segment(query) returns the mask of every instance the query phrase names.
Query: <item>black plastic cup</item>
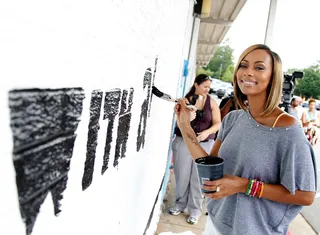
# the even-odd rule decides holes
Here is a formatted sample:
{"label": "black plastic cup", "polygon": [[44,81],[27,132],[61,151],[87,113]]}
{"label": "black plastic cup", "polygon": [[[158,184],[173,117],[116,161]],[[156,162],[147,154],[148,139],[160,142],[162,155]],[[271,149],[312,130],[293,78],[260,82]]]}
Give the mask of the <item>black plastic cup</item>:
{"label": "black plastic cup", "polygon": [[204,181],[211,181],[219,179],[223,177],[223,169],[224,161],[222,158],[209,156],[208,157],[204,157],[196,159],[195,161],[197,168],[200,183],[202,192],[205,193],[213,193],[216,191],[209,191],[202,188]]}

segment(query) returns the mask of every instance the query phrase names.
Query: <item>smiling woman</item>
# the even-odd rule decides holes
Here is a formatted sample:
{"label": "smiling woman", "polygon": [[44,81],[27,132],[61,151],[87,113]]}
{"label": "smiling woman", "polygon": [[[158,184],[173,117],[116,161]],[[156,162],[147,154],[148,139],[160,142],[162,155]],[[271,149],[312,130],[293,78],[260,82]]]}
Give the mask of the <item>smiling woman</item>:
{"label": "smiling woman", "polygon": [[[312,205],[317,188],[317,180],[315,164],[315,157],[312,147],[306,139],[296,119],[279,108],[283,79],[281,58],[267,46],[258,44],[250,47],[242,53],[237,64],[233,80],[235,92],[234,97],[237,104],[241,109],[228,113],[224,118],[216,141],[209,155],[218,156],[224,160],[224,175],[221,179],[203,182],[203,189],[217,192],[205,195],[207,198],[208,222],[204,234],[239,235],[253,235],[257,234],[272,235],[285,235],[291,222],[298,214],[304,205]],[[193,139],[197,138],[190,125],[190,113],[184,102],[180,101],[176,108],[178,123],[185,142],[194,160],[209,154]]]}
{"label": "smiling woman", "polygon": [[262,100],[266,100],[266,106],[262,114],[269,114],[279,103],[281,98],[283,82],[282,64],[280,57],[265,46],[259,45],[254,51],[251,46],[242,54],[236,66],[238,69],[234,75],[233,80],[234,82],[235,94],[238,98],[238,104],[241,108],[245,108],[246,105],[247,95],[258,95]]}

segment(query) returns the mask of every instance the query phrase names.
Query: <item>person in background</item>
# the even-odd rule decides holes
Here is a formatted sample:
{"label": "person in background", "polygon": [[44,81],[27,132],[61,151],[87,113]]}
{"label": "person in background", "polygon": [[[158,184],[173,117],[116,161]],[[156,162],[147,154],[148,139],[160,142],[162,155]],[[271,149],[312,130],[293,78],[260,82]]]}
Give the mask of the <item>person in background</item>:
{"label": "person in background", "polygon": [[[283,78],[281,58],[266,45],[259,44],[248,47],[241,55],[235,68],[233,79],[235,101],[241,109],[230,112],[224,117],[218,136],[211,151],[209,156],[218,156],[224,160],[224,177],[214,181],[204,181],[202,187],[207,190],[216,192],[204,195],[207,197],[207,209],[209,214],[203,235],[285,235],[291,222],[301,211],[302,207],[313,203],[317,189],[317,174],[313,149],[305,137],[296,119],[279,108],[282,91]],[[181,99],[176,106],[177,122],[185,142],[194,160],[208,155],[208,153],[198,142],[189,121],[190,113]]]}
{"label": "person in background", "polygon": [[[203,197],[200,186],[198,182],[198,173],[194,162],[184,142],[180,129],[176,127],[175,132],[176,136],[172,144],[173,156],[174,161],[173,166],[176,183],[176,198],[174,207],[169,209],[169,213],[173,215],[178,215],[186,209],[189,211],[189,216],[187,222],[191,224],[196,224],[202,212],[202,205]],[[215,134],[219,128],[221,123],[219,108],[215,100],[209,95],[209,91],[211,83],[211,78],[205,74],[201,74],[196,77],[193,85],[185,97],[183,102],[191,103],[197,107],[196,115],[189,120],[189,124],[196,134],[197,141],[202,148],[208,151],[212,148],[214,141]]]}
{"label": "person in background", "polygon": [[292,98],[291,103],[291,108],[289,112],[289,114],[290,114],[296,118],[299,122],[302,127],[302,117],[304,110],[300,105],[299,103],[301,103],[296,98]]}
{"label": "person in background", "polygon": [[309,105],[309,109],[303,113],[302,118],[302,122],[305,132],[311,144],[314,145],[316,144],[319,137],[319,133],[318,129],[320,126],[320,111],[319,113],[316,109],[316,100],[314,99],[310,99],[308,103]]}

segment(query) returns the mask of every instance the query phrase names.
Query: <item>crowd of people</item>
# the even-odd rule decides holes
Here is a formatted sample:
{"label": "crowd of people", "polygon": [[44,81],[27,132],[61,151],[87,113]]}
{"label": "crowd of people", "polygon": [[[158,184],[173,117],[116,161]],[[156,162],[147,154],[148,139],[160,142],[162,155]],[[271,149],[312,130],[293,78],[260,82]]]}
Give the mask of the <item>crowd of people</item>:
{"label": "crowd of people", "polygon": [[[173,215],[177,215],[187,209],[190,215],[186,221],[192,224],[196,224],[201,213],[201,205],[203,194],[206,198],[208,215],[204,235],[283,235],[287,234],[288,226],[301,210],[303,206],[309,205],[313,203],[317,189],[317,178],[314,152],[312,147],[301,130],[301,126],[307,129],[311,128],[313,134],[317,136],[316,126],[319,126],[320,115],[315,109],[315,100],[309,100],[309,109],[304,113],[293,99],[291,114],[285,112],[278,106],[281,100],[283,79],[282,64],[280,56],[265,45],[259,44],[249,47],[240,56],[233,75],[234,97],[232,101],[223,105],[225,111],[221,112],[215,101],[208,94],[211,81],[207,75],[198,75],[195,79],[194,85],[184,99],[180,100],[175,108],[177,121],[176,136],[173,144],[174,172],[177,184],[175,206],[168,211]],[[194,160],[208,156],[221,157],[224,161],[224,176],[219,180],[199,182]],[[185,104],[194,102],[198,109],[196,113],[189,110]],[[201,194],[201,188],[215,193]]]}
{"label": "crowd of people", "polygon": [[306,137],[312,146],[316,145],[319,138],[320,118],[320,112],[316,110],[316,100],[314,99],[309,99],[308,102],[308,107],[309,108],[305,109],[301,106],[301,100],[296,99],[298,98],[293,98],[291,101],[291,108],[289,112],[292,115],[298,120],[305,133]]}

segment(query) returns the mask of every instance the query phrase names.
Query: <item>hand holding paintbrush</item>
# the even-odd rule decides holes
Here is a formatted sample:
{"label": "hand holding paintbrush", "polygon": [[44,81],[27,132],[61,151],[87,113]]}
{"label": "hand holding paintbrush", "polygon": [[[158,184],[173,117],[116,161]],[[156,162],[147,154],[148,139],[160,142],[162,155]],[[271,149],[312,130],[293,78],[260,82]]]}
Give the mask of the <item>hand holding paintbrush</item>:
{"label": "hand holding paintbrush", "polygon": [[[153,94],[158,97],[167,101],[173,102],[177,103],[179,99],[173,98],[169,95],[165,93],[162,92],[154,86],[152,86],[152,94]],[[190,104],[186,103],[187,108],[191,111],[195,111],[198,109],[195,106]]]}

